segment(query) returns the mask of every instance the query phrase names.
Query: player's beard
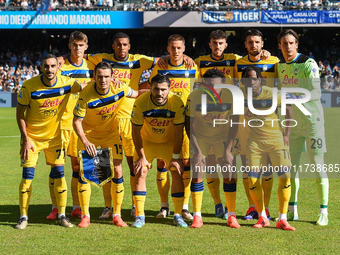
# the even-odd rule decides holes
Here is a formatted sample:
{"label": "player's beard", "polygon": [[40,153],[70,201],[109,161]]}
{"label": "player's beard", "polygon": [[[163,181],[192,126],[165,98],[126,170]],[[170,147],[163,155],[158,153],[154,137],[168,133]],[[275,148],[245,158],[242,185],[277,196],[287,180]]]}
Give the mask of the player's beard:
{"label": "player's beard", "polygon": [[258,51],[254,52],[249,52],[249,54],[255,57],[259,55],[261,51]]}

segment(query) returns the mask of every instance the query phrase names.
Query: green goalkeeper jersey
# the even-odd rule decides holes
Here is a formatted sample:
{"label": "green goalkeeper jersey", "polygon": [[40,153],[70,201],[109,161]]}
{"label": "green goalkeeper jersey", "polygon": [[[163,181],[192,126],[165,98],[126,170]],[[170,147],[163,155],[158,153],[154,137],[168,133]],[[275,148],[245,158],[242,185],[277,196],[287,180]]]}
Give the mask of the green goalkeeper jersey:
{"label": "green goalkeeper jersey", "polygon": [[[321,92],[320,79],[319,75],[318,66],[314,59],[302,54],[298,54],[294,60],[290,62],[280,62],[278,65],[278,72],[279,90],[283,87],[296,87],[303,88],[311,92],[311,99],[302,105],[312,114],[310,115],[305,115],[293,104],[293,118],[298,121],[298,126],[302,127],[306,125],[324,125],[323,110],[322,105],[320,100],[321,96]],[[301,95],[298,93],[291,93],[297,95]]]}

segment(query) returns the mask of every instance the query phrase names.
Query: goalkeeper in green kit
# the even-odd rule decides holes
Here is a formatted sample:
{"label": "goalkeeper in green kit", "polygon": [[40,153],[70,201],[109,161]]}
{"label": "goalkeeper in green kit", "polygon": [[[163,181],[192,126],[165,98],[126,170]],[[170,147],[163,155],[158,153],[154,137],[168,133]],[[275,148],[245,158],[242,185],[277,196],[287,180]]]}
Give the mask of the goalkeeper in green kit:
{"label": "goalkeeper in green kit", "polygon": [[[278,64],[278,68],[279,88],[288,87],[297,87],[306,89],[310,92],[311,96],[310,100],[302,105],[312,114],[306,115],[295,105],[293,105],[293,117],[297,124],[296,126],[291,128],[290,143],[290,150],[292,166],[291,171],[291,196],[289,204],[288,220],[298,220],[297,203],[297,197],[299,186],[299,178],[298,174],[301,154],[306,148],[310,158],[310,169],[315,169],[317,190],[320,202],[320,212],[318,220],[316,224],[323,226],[328,225],[328,216],[327,207],[328,203],[329,183],[326,171],[323,167],[324,163],[324,154],[326,150],[324,122],[323,109],[320,99],[321,93],[320,80],[317,62],[305,55],[298,53],[298,48],[299,38],[296,32],[291,29],[285,29],[279,34],[278,39],[279,48],[282,52],[285,61]],[[302,98],[305,96],[300,93],[293,94],[293,98]]]}

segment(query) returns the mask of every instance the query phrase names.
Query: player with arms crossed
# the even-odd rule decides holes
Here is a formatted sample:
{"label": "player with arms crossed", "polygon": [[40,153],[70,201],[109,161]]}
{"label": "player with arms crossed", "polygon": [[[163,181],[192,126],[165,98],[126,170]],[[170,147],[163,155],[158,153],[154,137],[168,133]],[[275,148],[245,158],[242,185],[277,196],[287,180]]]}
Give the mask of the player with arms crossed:
{"label": "player with arms crossed", "polygon": [[[61,130],[62,140],[64,144],[63,148],[67,148],[67,155],[70,156],[73,173],[72,172],[71,188],[73,203],[73,209],[71,213],[72,218],[73,217],[81,218],[81,213],[78,195],[78,183],[80,166],[77,157],[77,136],[73,129],[72,121],[73,119],[73,111],[79,97],[79,93],[70,95],[67,104],[66,109],[61,120]],[[66,59],[64,63],[60,68],[61,74],[75,79],[80,83],[84,85],[88,83],[93,77],[93,70],[95,65],[83,58],[84,53],[88,47],[88,38],[83,32],[76,31],[71,34],[69,40],[69,47],[71,51],[71,55]],[[50,193],[52,201],[52,212],[47,217],[47,219],[52,220],[56,219],[58,213],[54,191],[54,181],[50,176],[49,181]]]}
{"label": "player with arms crossed", "polygon": [[[283,131],[276,113],[265,114],[261,112],[270,109],[274,103],[273,100],[273,94],[277,91],[262,85],[264,81],[259,68],[252,66],[248,66],[243,70],[241,83],[246,87],[242,88],[245,98],[249,99],[245,106],[245,119],[249,126],[250,133],[247,145],[247,160],[249,187],[250,194],[256,206],[259,216],[259,221],[252,227],[257,228],[266,227],[270,225],[265,209],[263,198],[263,191],[260,183],[261,173],[261,162],[269,156],[272,166],[278,174],[279,182],[277,193],[279,202],[279,220],[276,225],[276,228],[293,231],[296,229],[287,223],[287,215],[289,198],[291,193],[290,180],[290,168],[291,162],[288,148],[291,123],[293,108],[289,105],[286,106],[286,112],[285,131]],[[281,106],[281,96],[278,92],[277,99],[277,106]],[[254,109],[263,109],[257,114],[253,113]],[[253,110],[251,112],[249,104],[251,100]],[[266,170],[262,169],[263,173]]]}
{"label": "player with arms crossed", "polygon": [[[113,203],[113,224],[122,227],[128,227],[121,217],[121,210],[124,194],[124,190],[122,168],[121,164],[122,160],[122,155],[121,142],[118,130],[118,123],[114,119],[118,105],[124,97],[130,97],[137,98],[138,92],[133,90],[127,85],[116,89],[111,81],[113,75],[113,71],[109,63],[101,62],[95,66],[94,74],[95,82],[89,84],[80,95],[74,112],[73,127],[79,138],[78,143],[78,150],[86,150],[89,155],[93,157],[97,155],[96,149],[99,145],[102,148],[112,148],[114,169],[114,178],[112,179],[111,192]],[[82,214],[82,219],[78,226],[84,228],[88,227],[90,223],[89,203],[90,203],[91,188],[90,184],[84,181],[79,178],[78,191]]]}
{"label": "player with arms crossed", "polygon": [[[315,171],[316,177],[316,185],[320,203],[320,213],[316,224],[323,226],[328,225],[328,210],[327,212],[329,189],[329,182],[327,174],[323,168],[324,162],[324,155],[326,147],[323,108],[320,100],[321,94],[320,81],[317,63],[312,59],[302,54],[298,53],[299,38],[296,32],[291,29],[285,29],[278,35],[278,43],[284,57],[284,62],[278,64],[278,74],[280,87],[297,87],[309,90],[311,94],[310,100],[302,105],[312,114],[307,116],[299,110],[294,104],[293,111],[294,119],[298,122],[297,126],[292,128],[290,139],[290,151],[292,155],[292,166],[294,170],[292,178],[292,193],[289,204],[288,220],[298,220],[297,203],[297,198],[299,187],[299,179],[298,172],[300,162],[301,152],[305,151],[305,142],[307,145],[307,150],[309,154],[310,162],[316,168],[322,169],[322,171]],[[297,98],[303,97],[298,93],[293,96]]]}
{"label": "player with arms crossed", "polygon": [[[190,85],[194,78],[198,78],[198,72],[196,66],[189,67],[184,60],[185,40],[183,36],[177,34],[173,34],[168,39],[168,45],[167,49],[170,55],[170,58],[168,62],[168,68],[165,70],[160,67],[159,64],[156,64],[149,79],[150,84],[153,77],[158,74],[166,75],[170,82],[170,90],[182,99],[184,105],[186,104],[188,95],[190,94]],[[188,209],[190,193],[190,185],[191,181],[190,170],[189,139],[184,132],[183,138],[183,142],[181,154],[181,158],[183,159],[184,169],[182,176],[184,184],[184,201],[182,215],[185,219],[191,220],[193,218]],[[166,168],[160,168],[158,164],[157,179],[157,184],[161,199],[161,209],[159,213],[156,217],[161,218],[165,217],[170,214],[168,199],[168,195],[170,184],[169,185],[168,174]]]}
{"label": "player with arms crossed", "polygon": [[[243,70],[249,66],[254,66],[260,69],[264,80],[264,85],[273,88],[275,85],[275,81],[277,77],[277,65],[279,60],[276,56],[271,56],[266,59],[261,59],[264,44],[262,32],[256,29],[251,29],[245,32],[245,47],[248,53],[249,54],[241,58],[236,61],[236,75],[238,79],[241,79]],[[273,177],[272,172],[268,171],[263,173],[262,186],[264,197],[264,202],[268,219],[270,220],[269,205],[273,182]],[[238,144],[237,147],[240,147],[240,153],[242,161],[242,165],[246,167],[246,160],[247,142],[250,132],[248,127],[240,126],[238,130],[237,140]],[[243,181],[244,187],[247,197],[249,203],[249,207],[247,212],[243,219],[246,220],[250,220],[258,218],[258,214],[255,207],[256,207],[249,193],[249,182],[247,173],[243,173]],[[239,121],[242,122],[243,116],[242,116]],[[269,157],[267,164],[270,164]]]}
{"label": "player with arms crossed", "polygon": [[[216,84],[223,84],[225,81],[225,76],[220,70],[214,69],[210,69],[203,75],[204,81],[200,88],[192,92],[189,96],[186,108],[186,126],[187,132],[194,150],[194,154],[192,158],[193,170],[193,176],[191,184],[191,188],[194,211],[194,218],[191,227],[195,228],[199,228],[203,226],[201,214],[201,208],[204,188],[203,181],[203,170],[208,153],[212,149],[221,167],[225,166],[226,159],[227,141],[229,130],[229,125],[214,125],[214,119],[224,119],[230,122],[230,117],[235,122],[234,116],[231,116],[231,112],[233,99],[229,89],[214,88]],[[224,189],[227,207],[229,211],[228,225],[233,228],[240,228],[236,218],[235,208],[236,198],[236,179],[229,180],[228,176],[224,176]],[[213,98],[208,97],[207,104],[207,115],[202,115],[201,111],[202,105],[201,98],[203,94],[206,95],[213,95]],[[237,127],[235,124],[229,131],[235,135],[237,131]],[[233,143],[231,142],[229,150]]]}
{"label": "player with arms crossed", "polygon": [[67,187],[64,175],[65,153],[65,149],[62,143],[60,127],[60,121],[65,110],[68,101],[68,97],[81,90],[81,85],[73,79],[57,74],[58,68],[58,60],[53,54],[47,54],[42,60],[42,75],[34,77],[24,83],[18,95],[17,117],[17,121],[21,134],[21,147],[20,152],[23,170],[22,179],[19,188],[20,219],[15,228],[20,229],[26,228],[28,220],[28,210],[32,189],[32,183],[39,154],[43,150],[45,154],[47,164],[51,166],[51,172],[50,176],[53,180],[58,212],[58,224],[65,227],[71,227],[73,226],[65,214],[67,195]]}
{"label": "player with arms crossed", "polygon": [[131,118],[133,139],[136,150],[135,153],[135,163],[134,167],[135,179],[135,190],[133,193],[134,204],[136,205],[136,217],[132,227],[141,228],[145,223],[145,218],[144,207],[146,195],[146,178],[148,171],[154,158],[160,158],[164,160],[168,169],[171,170],[172,180],[171,194],[174,205],[174,225],[181,227],[188,227],[181,215],[184,197],[184,188],[183,181],[181,176],[183,167],[180,155],[183,139],[184,115],[184,105],[181,99],[174,94],[170,92],[170,81],[165,75],[157,74],[151,79],[151,91],[143,95],[135,101]]}

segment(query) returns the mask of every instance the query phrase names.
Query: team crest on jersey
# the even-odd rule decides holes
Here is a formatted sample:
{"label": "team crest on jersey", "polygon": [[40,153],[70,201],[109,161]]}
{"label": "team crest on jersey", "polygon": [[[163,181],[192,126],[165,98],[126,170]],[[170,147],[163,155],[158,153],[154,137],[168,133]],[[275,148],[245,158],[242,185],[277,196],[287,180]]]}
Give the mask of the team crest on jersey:
{"label": "team crest on jersey", "polygon": [[226,62],[226,66],[230,66],[230,61],[228,59]]}
{"label": "team crest on jersey", "polygon": [[261,106],[262,108],[266,108],[267,103],[265,102],[267,101],[263,100],[261,102]]}
{"label": "team crest on jersey", "polygon": [[167,114],[168,119],[171,115],[170,111],[168,109]]}
{"label": "team crest on jersey", "polygon": [[225,111],[227,110],[227,106],[226,105],[222,105],[222,110]]}
{"label": "team crest on jersey", "polygon": [[268,69],[267,65],[263,65],[263,70],[265,73]]}
{"label": "team crest on jersey", "polygon": [[90,74],[88,70],[86,73],[86,77],[89,78],[90,78]]}
{"label": "team crest on jersey", "polygon": [[297,67],[294,71],[294,74],[297,75],[298,74],[298,70]]}
{"label": "team crest on jersey", "polygon": [[98,156],[95,156],[93,159],[93,163],[97,168],[99,166],[100,160]]}
{"label": "team crest on jersey", "polygon": [[226,12],[224,15],[225,20],[228,22],[232,21],[234,16],[233,12]]}
{"label": "team crest on jersey", "polygon": [[117,95],[115,95],[114,98],[115,101],[118,101],[119,100],[119,96]]}
{"label": "team crest on jersey", "polygon": [[133,62],[129,62],[129,68],[132,68],[133,66]]}
{"label": "team crest on jersey", "polygon": [[60,91],[60,95],[63,95],[64,93],[64,88],[61,88]]}
{"label": "team crest on jersey", "polygon": [[188,78],[190,74],[189,71],[185,71],[185,77]]}

